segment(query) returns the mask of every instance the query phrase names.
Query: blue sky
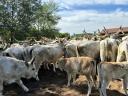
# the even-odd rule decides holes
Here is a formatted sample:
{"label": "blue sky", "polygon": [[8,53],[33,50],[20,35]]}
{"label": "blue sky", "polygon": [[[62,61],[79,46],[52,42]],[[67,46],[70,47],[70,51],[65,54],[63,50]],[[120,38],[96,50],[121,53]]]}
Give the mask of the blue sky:
{"label": "blue sky", "polygon": [[[84,29],[88,32],[93,32],[98,30],[96,29],[100,29],[100,31],[103,27],[104,25],[106,28],[119,27],[120,25],[123,26],[128,26],[128,0],[53,0],[58,3],[59,6],[59,10],[57,14],[61,16],[61,19],[58,24],[57,27],[61,29],[59,30],[62,32],[69,32],[70,34],[77,33],[81,33]],[[44,0],[46,1],[48,0]]]}

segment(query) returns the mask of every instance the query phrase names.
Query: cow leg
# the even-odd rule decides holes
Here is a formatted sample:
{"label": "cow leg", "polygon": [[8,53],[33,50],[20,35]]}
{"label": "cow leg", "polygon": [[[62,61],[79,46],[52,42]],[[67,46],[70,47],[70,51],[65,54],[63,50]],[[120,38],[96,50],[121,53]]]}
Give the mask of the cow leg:
{"label": "cow leg", "polygon": [[67,86],[70,86],[71,76],[71,74],[69,73],[67,73],[68,77],[68,81]]}
{"label": "cow leg", "polygon": [[75,84],[76,78],[76,73],[75,71],[72,75],[73,79],[73,84]]}
{"label": "cow leg", "polygon": [[47,62],[46,66],[49,71],[50,69],[48,65],[49,65],[49,64]]}
{"label": "cow leg", "polygon": [[127,96],[128,96],[127,89],[127,84],[128,86],[127,82],[127,78],[126,75],[123,79],[123,88],[126,95]]}
{"label": "cow leg", "polygon": [[117,55],[118,47],[115,43],[112,47],[111,57],[111,61],[115,62],[117,58]]}
{"label": "cow leg", "polygon": [[115,62],[116,60],[116,53],[114,49],[111,55],[111,59],[113,60],[110,61]]}
{"label": "cow leg", "polygon": [[87,96],[89,96],[91,94],[91,90],[93,85],[93,82],[89,81],[88,82],[88,91]]}
{"label": "cow leg", "polygon": [[106,90],[108,83],[108,81],[104,79],[101,81],[101,91],[100,96],[107,96]]}
{"label": "cow leg", "polygon": [[47,70],[46,63],[42,63],[45,70],[46,68]]}
{"label": "cow leg", "polygon": [[3,81],[0,81],[0,96],[4,96],[2,95],[3,93],[2,94],[3,91]]}
{"label": "cow leg", "polygon": [[103,49],[100,49],[100,55],[101,61],[105,61],[105,53]]}
{"label": "cow leg", "polygon": [[56,61],[55,66],[57,69],[58,67],[58,65]]}
{"label": "cow leg", "polygon": [[17,80],[16,83],[20,86],[22,87],[25,92],[28,92],[29,90],[23,83],[21,80]]}
{"label": "cow leg", "polygon": [[49,65],[48,62],[43,62],[44,68],[48,70],[50,69],[48,65]]}
{"label": "cow leg", "polygon": [[54,63],[53,66],[53,71],[56,72],[56,67]]}
{"label": "cow leg", "polygon": [[97,80],[96,82],[97,78],[96,76],[92,76],[91,74],[90,79],[92,82],[93,86],[97,89],[98,89]]}
{"label": "cow leg", "polygon": [[101,96],[107,96],[106,92],[106,88],[108,84],[108,81],[106,79],[108,78],[105,78],[104,74],[105,76],[103,69],[99,67],[101,67],[99,64],[97,68],[98,68],[98,76],[99,78],[98,83],[98,87],[100,95]]}
{"label": "cow leg", "polygon": [[122,53],[124,52],[120,52],[120,49],[118,49],[117,58],[117,60],[115,61],[120,62],[121,60],[121,58],[123,54]]}

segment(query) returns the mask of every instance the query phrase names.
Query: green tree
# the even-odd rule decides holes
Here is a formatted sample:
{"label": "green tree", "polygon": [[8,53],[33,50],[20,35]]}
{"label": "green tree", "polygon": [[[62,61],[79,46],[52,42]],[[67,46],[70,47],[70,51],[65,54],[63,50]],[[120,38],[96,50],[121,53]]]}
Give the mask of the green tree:
{"label": "green tree", "polygon": [[[2,29],[1,33],[4,37],[5,36],[6,39],[8,38],[9,41],[9,38],[12,43],[14,39],[13,37],[17,29],[16,26],[17,26],[17,22],[18,22],[16,17],[17,15],[17,0],[1,0],[0,3],[0,22],[2,26],[0,28],[1,31]],[[4,35],[8,35],[6,36]]]}
{"label": "green tree", "polygon": [[36,10],[38,9],[38,5],[41,5],[40,0],[1,0],[0,3],[0,22],[1,26],[0,31],[1,29],[3,33],[9,32],[8,33],[10,34],[9,38],[10,37],[11,42],[14,42],[14,38],[21,39],[25,39],[27,35],[28,35],[31,30],[32,22],[34,22],[34,18]]}
{"label": "green tree", "polygon": [[39,37],[44,36],[52,38],[54,38],[59,34],[59,30],[56,27],[56,23],[57,25],[58,21],[60,18],[56,13],[58,9],[58,5],[52,1],[48,2],[41,3],[41,0],[0,0],[0,33],[6,40],[11,42],[11,43],[15,42],[15,39],[22,40],[23,40],[28,36],[34,36]]}
{"label": "green tree", "polygon": [[40,6],[39,10],[37,12],[36,17],[36,21],[35,25],[37,28],[38,32],[42,37],[42,35],[47,37],[54,38],[55,38],[55,37],[58,33],[59,31],[56,27],[56,23],[57,25],[58,21],[60,18],[57,14],[56,16],[57,9],[58,11],[58,7],[57,3],[53,2],[54,1],[50,1],[48,2],[44,2],[42,6]]}
{"label": "green tree", "polygon": [[59,33],[59,37],[61,38],[65,38],[70,39],[70,34],[66,32],[64,33]]}
{"label": "green tree", "polygon": [[40,0],[21,0],[20,4],[19,5],[19,9],[17,14],[19,15],[17,17],[19,22],[18,25],[18,32],[16,34],[17,39],[24,39],[28,36],[29,36],[30,33],[31,35],[32,27],[32,22],[33,24],[36,18],[35,17],[36,14],[35,14],[39,7],[41,5]]}

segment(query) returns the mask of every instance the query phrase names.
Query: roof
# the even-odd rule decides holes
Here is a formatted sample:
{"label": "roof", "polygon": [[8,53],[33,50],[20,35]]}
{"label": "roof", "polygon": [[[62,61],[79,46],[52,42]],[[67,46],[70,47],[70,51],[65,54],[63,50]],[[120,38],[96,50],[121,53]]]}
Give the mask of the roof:
{"label": "roof", "polygon": [[122,32],[123,30],[124,33],[128,33],[128,27],[121,27],[117,28],[113,28],[105,29],[106,28],[102,29],[103,30],[99,33],[102,35],[107,34],[105,33],[112,34],[113,34],[117,32]]}

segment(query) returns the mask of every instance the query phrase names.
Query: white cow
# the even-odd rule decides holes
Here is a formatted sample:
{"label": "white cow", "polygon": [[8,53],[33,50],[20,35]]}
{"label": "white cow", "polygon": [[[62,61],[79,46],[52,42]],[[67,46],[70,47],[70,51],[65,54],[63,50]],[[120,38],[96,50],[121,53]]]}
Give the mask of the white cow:
{"label": "white cow", "polygon": [[116,61],[118,47],[119,41],[115,39],[111,38],[107,38],[103,40],[100,42],[100,55],[101,61],[114,61],[112,62]]}
{"label": "white cow", "polygon": [[85,76],[87,77],[88,85],[88,91],[87,96],[89,96],[91,92],[92,86],[94,84],[96,84],[96,76],[95,78],[96,74],[96,62],[93,58],[87,57],[77,57],[63,58],[64,57],[60,58],[57,62],[57,67],[61,70],[63,70],[67,72],[68,80],[67,86],[70,86],[70,82],[73,77],[73,82],[74,82],[76,78],[76,74],[86,75]]}
{"label": "white cow", "polygon": [[116,61],[118,62],[123,61],[128,61],[128,40],[125,40],[123,41],[119,44],[118,50],[117,59]]}
{"label": "white cow", "polygon": [[78,50],[79,56],[88,56],[94,58],[97,62],[101,61],[99,60],[100,56],[100,41],[96,41],[88,40],[89,41],[81,42],[79,43],[77,47],[79,48],[77,48]]}
{"label": "white cow", "polygon": [[3,51],[2,54],[4,56],[13,57],[18,59],[21,60],[27,61],[27,62],[31,60],[32,56],[32,53],[33,49],[41,45],[25,46],[27,47],[25,47],[21,45],[14,47],[10,47]]}
{"label": "white cow", "polygon": [[98,64],[98,70],[99,82],[99,86],[100,96],[107,96],[106,91],[106,89],[110,81],[117,79],[123,79],[123,87],[126,94],[127,95],[128,95],[127,93],[127,89],[128,75],[128,62],[100,62],[102,63]]}
{"label": "white cow", "polygon": [[3,56],[7,56],[16,58],[20,60],[24,60],[24,54],[23,56],[24,51],[24,47],[22,46],[18,46],[16,47],[10,47],[5,50],[1,53],[3,53]]}
{"label": "white cow", "polygon": [[23,83],[21,80],[21,78],[25,78],[29,79],[33,77],[37,79],[37,72],[35,68],[35,65],[30,63],[33,63],[33,60],[29,61],[31,62],[27,62],[20,60],[16,59],[16,58],[1,56],[0,59],[0,96],[4,96],[2,94],[3,87],[3,83],[6,84],[14,83],[15,82],[20,86],[22,87],[24,91],[28,92],[29,90]]}
{"label": "white cow", "polygon": [[35,63],[37,70],[39,70],[39,69],[42,64],[45,65],[45,63],[47,67],[49,70],[48,64],[53,64],[53,68],[55,72],[56,61],[59,60],[57,59],[65,55],[65,50],[63,44],[58,43],[56,44],[42,45],[35,48],[32,52],[32,57],[35,57],[34,65]]}
{"label": "white cow", "polygon": [[78,57],[79,55],[77,48],[77,45],[76,45],[72,43],[68,43],[65,45],[65,49],[67,53],[66,56],[67,57]]}
{"label": "white cow", "polygon": [[128,36],[124,36],[123,38],[122,36],[122,41],[127,40],[128,40]]}
{"label": "white cow", "polygon": [[89,41],[87,40],[71,40],[65,43],[65,47],[67,54],[66,58],[67,57],[78,57],[79,55],[78,48],[79,44],[82,44]]}

